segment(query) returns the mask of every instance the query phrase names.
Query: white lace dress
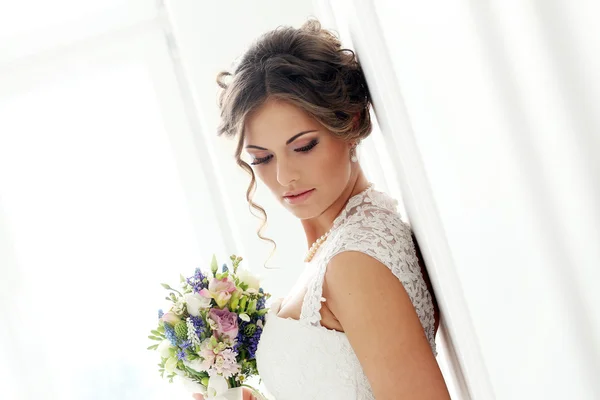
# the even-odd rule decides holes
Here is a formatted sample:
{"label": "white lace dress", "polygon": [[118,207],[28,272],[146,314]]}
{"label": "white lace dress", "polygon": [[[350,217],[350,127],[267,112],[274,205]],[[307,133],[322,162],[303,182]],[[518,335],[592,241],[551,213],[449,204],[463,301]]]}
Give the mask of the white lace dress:
{"label": "white lace dress", "polygon": [[305,400],[309,399],[330,400],[363,400],[374,399],[370,385],[354,352],[345,334],[320,325],[323,280],[328,262],[332,257],[344,251],[359,251],[376,259],[388,267],[403,284],[416,310],[433,353],[437,355],[434,338],[434,310],[431,296],[420,271],[409,227],[396,211],[397,202],[386,194],[370,188],[350,198],[344,210],[335,220],[330,234],[306,268],[312,271],[299,320],[277,317],[281,300],[275,301],[271,306],[256,354],[258,370],[266,388],[278,400]]}

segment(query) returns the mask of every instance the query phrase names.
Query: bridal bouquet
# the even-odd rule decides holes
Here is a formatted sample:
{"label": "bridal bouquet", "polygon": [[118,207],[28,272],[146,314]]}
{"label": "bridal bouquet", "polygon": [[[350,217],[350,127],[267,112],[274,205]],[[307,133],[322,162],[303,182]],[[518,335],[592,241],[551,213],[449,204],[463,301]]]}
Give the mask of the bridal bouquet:
{"label": "bridal bouquet", "polygon": [[180,379],[190,391],[201,394],[208,399],[218,400],[241,399],[242,386],[250,388],[255,396],[262,398],[260,394],[246,383],[248,378],[258,374],[256,366],[255,354],[268,310],[265,306],[265,301],[271,296],[260,287],[259,280],[247,271],[238,267],[243,258],[234,256],[230,257],[232,264],[232,271],[224,264],[219,272],[216,256],[212,258],[210,274],[197,268],[193,276],[187,278],[180,276],[181,289],[177,290],[166,284],[161,285],[170,292],[166,298],[172,304],[166,313],[159,309],[157,328],[151,331],[149,338],[158,342],[147,349],[156,351],[160,354],[159,373],[173,383],[173,378]]}

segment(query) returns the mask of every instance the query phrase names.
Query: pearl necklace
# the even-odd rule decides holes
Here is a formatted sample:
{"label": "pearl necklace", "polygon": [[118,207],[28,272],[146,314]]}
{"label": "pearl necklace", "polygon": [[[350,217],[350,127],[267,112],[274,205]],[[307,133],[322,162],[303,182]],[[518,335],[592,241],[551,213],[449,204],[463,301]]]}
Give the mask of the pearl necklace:
{"label": "pearl necklace", "polygon": [[308,252],[304,261],[306,263],[310,262],[321,245],[327,238],[329,235],[332,229],[331,229],[323,235],[314,242],[310,248]]}
{"label": "pearl necklace", "polygon": [[[304,261],[306,263],[310,262],[319,248],[326,240],[329,235],[333,229],[333,225],[326,233],[319,238],[313,243],[308,251]],[[362,194],[372,188],[373,184],[374,183],[371,183],[367,186],[368,187],[356,195],[361,194]]]}

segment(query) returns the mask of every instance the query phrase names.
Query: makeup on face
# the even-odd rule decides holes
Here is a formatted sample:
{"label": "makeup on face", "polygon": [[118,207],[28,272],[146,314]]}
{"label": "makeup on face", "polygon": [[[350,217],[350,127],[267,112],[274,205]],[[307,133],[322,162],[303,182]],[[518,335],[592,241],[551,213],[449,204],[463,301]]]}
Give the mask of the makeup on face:
{"label": "makeup on face", "polygon": [[[294,151],[300,153],[308,153],[319,144],[319,138],[312,138],[306,145],[295,148],[294,147]],[[254,156],[251,165],[256,165],[268,163],[273,157],[273,154],[267,154],[261,157]],[[293,136],[286,141],[286,146],[287,146],[295,142],[296,140],[309,133],[316,132],[318,130],[308,130],[299,133]],[[269,151],[268,149],[260,146],[254,145],[248,145],[244,147],[247,149],[254,149],[267,152]]]}
{"label": "makeup on face", "polygon": [[293,205],[300,204],[307,200],[314,192],[316,190],[313,188],[314,189],[304,190],[297,190],[291,193],[296,193],[294,194],[284,194],[283,198],[288,204]]}

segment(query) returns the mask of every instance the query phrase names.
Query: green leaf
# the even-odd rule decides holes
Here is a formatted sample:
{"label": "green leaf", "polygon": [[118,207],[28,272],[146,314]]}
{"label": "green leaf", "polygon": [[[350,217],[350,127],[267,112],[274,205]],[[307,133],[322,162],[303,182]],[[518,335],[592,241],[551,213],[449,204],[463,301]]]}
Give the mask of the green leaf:
{"label": "green leaf", "polygon": [[218,265],[217,260],[215,254],[213,254],[211,262],[211,270],[213,274],[214,277],[215,275],[218,270]]}
{"label": "green leaf", "polygon": [[159,344],[154,344],[156,345],[152,345],[147,348],[147,350],[154,350],[158,348]]}
{"label": "green leaf", "polygon": [[149,335],[148,338],[152,340],[154,340],[161,341],[165,339],[161,337],[152,336],[154,335]]}
{"label": "green leaf", "polygon": [[152,330],[151,333],[156,336],[162,336],[160,332],[157,330]]}
{"label": "green leaf", "polygon": [[201,378],[200,379],[204,377],[204,376],[205,375],[200,372],[194,370],[186,366],[185,365],[185,370],[191,375],[195,377]]}
{"label": "green leaf", "polygon": [[254,299],[250,301],[248,305],[247,312],[248,314],[252,314],[256,312],[257,301],[258,300]]}

